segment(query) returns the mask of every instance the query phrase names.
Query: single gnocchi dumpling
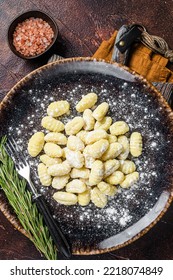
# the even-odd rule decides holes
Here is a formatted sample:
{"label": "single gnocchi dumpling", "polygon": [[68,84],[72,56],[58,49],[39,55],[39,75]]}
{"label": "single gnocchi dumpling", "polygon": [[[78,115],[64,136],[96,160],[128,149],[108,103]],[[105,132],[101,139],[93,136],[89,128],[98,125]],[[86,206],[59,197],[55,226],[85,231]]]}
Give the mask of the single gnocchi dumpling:
{"label": "single gnocchi dumpling", "polygon": [[50,157],[56,158],[57,157],[61,157],[63,153],[63,152],[61,148],[61,147],[56,144],[52,143],[46,143],[44,147],[44,150],[45,154],[46,154]]}
{"label": "single gnocchi dumpling", "polygon": [[128,157],[130,149],[129,141],[127,137],[123,135],[122,135],[118,137],[118,143],[119,143],[123,146],[123,150],[122,151],[118,157],[118,159],[123,160],[124,160]]}
{"label": "single gnocchi dumpling", "polygon": [[110,132],[112,135],[116,135],[117,136],[122,135],[128,132],[129,131],[129,127],[127,123],[123,121],[118,121],[114,123],[110,126]]}
{"label": "single gnocchi dumpling", "polygon": [[108,177],[109,176],[119,168],[120,164],[120,162],[118,160],[114,159],[110,160],[107,160],[104,164],[104,178]]}
{"label": "single gnocchi dumpling", "polygon": [[111,159],[115,159],[122,151],[123,148],[121,144],[117,142],[113,143],[111,143],[106,151],[103,155],[101,159],[104,161]]}
{"label": "single gnocchi dumpling", "polygon": [[52,176],[63,176],[69,174],[71,170],[71,167],[67,161],[65,161],[59,164],[56,164],[52,165],[49,167],[48,168],[48,174]]}
{"label": "single gnocchi dumpling", "polygon": [[67,148],[74,151],[83,151],[85,146],[81,139],[79,137],[72,135],[71,134],[68,138],[67,144]]}
{"label": "single gnocchi dumpling", "polygon": [[117,142],[118,138],[114,135],[108,134],[108,140],[110,144],[113,143]]}
{"label": "single gnocchi dumpling", "polygon": [[109,104],[106,102],[104,102],[100,104],[93,112],[93,116],[97,121],[101,121],[105,116],[108,111],[109,107]]}
{"label": "single gnocchi dumpling", "polygon": [[36,132],[30,139],[28,143],[28,152],[30,156],[35,157],[42,151],[44,144],[44,134],[41,132]]}
{"label": "single gnocchi dumpling", "polygon": [[61,116],[69,111],[70,107],[70,105],[67,101],[63,100],[59,101],[53,102],[48,106],[47,110],[47,114],[52,117],[57,117]]}
{"label": "single gnocchi dumpling", "polygon": [[59,145],[66,145],[67,143],[67,137],[62,133],[55,132],[52,132],[48,133],[46,136],[45,134],[44,140],[47,142],[52,142]]}
{"label": "single gnocchi dumpling", "polygon": [[125,180],[124,178],[123,182],[120,183],[120,186],[123,188],[128,188],[135,184],[139,179],[139,173],[135,171],[135,172],[132,173],[125,176]]}
{"label": "single gnocchi dumpling", "polygon": [[85,153],[89,155],[94,158],[101,158],[104,153],[105,153],[109,146],[109,142],[105,139],[102,139],[98,141],[93,144],[89,145],[85,147],[84,152]]}
{"label": "single gnocchi dumpling", "polygon": [[58,164],[62,162],[63,161],[59,158],[53,158],[45,154],[44,154],[40,156],[40,161],[46,165],[48,167],[54,164]]}
{"label": "single gnocchi dumpling", "polygon": [[124,180],[124,174],[120,171],[115,171],[115,172],[111,174],[111,175],[106,178],[105,179],[106,182],[112,185],[116,185],[121,184]]}
{"label": "single gnocchi dumpling", "polygon": [[91,186],[96,185],[100,182],[102,181],[104,174],[104,165],[102,161],[98,160],[97,160],[93,163],[89,177],[89,183]]}
{"label": "single gnocchi dumpling", "polygon": [[72,193],[69,193],[61,191],[57,191],[59,192],[54,193],[53,198],[59,203],[65,205],[74,205],[76,204],[78,199],[77,197],[78,196]]}
{"label": "single gnocchi dumpling", "polygon": [[47,116],[43,118],[41,122],[41,125],[46,129],[53,132],[59,132],[64,130],[64,125],[61,121],[57,120],[54,118],[50,116]]}
{"label": "single gnocchi dumpling", "polygon": [[77,179],[75,179],[71,181],[66,185],[66,191],[70,193],[84,193],[82,192],[86,191],[86,187],[85,182],[84,184],[81,180]]}
{"label": "single gnocchi dumpling", "polygon": [[79,205],[83,206],[87,206],[89,204],[90,200],[90,190],[89,189],[85,189],[87,190],[82,193],[79,193],[78,196],[78,201]]}
{"label": "single gnocchi dumpling", "polygon": [[84,130],[85,130],[89,131],[94,129],[95,121],[94,117],[92,115],[92,111],[90,109],[86,109],[83,113],[83,118],[85,123],[84,126]]}
{"label": "single gnocchi dumpling", "polygon": [[76,110],[79,112],[84,112],[85,110],[93,107],[97,101],[98,97],[97,98],[97,94],[96,94],[92,92],[93,93],[88,93],[87,95],[83,96],[81,100],[80,100],[76,106]]}
{"label": "single gnocchi dumpling", "polygon": [[94,187],[91,191],[91,200],[94,204],[96,206],[100,208],[104,208],[106,206],[107,202],[107,196],[103,193],[96,187]]}
{"label": "single gnocchi dumpling", "polygon": [[62,176],[57,176],[53,178],[52,183],[52,187],[59,190],[64,188],[68,182],[70,177],[69,175],[66,175]]}
{"label": "single gnocchi dumpling", "polygon": [[130,151],[131,155],[135,157],[139,157],[142,153],[142,135],[138,132],[133,132],[130,137]]}
{"label": "single gnocchi dumpling", "polygon": [[65,131],[67,135],[74,135],[78,133],[83,127],[85,123],[84,124],[84,119],[81,117],[76,117],[74,118],[65,125]]}
{"label": "single gnocchi dumpling", "polygon": [[84,165],[84,158],[83,154],[79,151],[73,151],[67,148],[64,149],[65,153],[66,159],[72,168],[73,167],[78,168],[82,168]]}
{"label": "single gnocchi dumpling", "polygon": [[112,118],[107,116],[105,117],[100,121],[96,121],[94,128],[95,130],[98,129],[102,129],[106,131],[109,129],[112,123]]}
{"label": "single gnocchi dumpling", "polygon": [[133,173],[136,169],[136,166],[134,162],[129,160],[125,160],[121,162],[120,161],[120,166],[119,170],[123,172],[125,174]]}
{"label": "single gnocchi dumpling", "polygon": [[86,134],[85,139],[85,143],[86,145],[90,144],[94,144],[93,143],[98,141],[102,139],[106,139],[108,136],[107,132],[105,130],[101,129],[96,129],[98,130],[91,131]]}
{"label": "single gnocchi dumpling", "polygon": [[87,179],[89,178],[90,170],[87,168],[83,167],[79,169],[75,168],[73,168],[70,175],[72,179],[73,178],[80,178]]}
{"label": "single gnocchi dumpling", "polygon": [[52,182],[52,178],[51,177],[48,173],[47,167],[42,163],[41,162],[38,166],[38,174],[40,181],[43,186],[50,186]]}

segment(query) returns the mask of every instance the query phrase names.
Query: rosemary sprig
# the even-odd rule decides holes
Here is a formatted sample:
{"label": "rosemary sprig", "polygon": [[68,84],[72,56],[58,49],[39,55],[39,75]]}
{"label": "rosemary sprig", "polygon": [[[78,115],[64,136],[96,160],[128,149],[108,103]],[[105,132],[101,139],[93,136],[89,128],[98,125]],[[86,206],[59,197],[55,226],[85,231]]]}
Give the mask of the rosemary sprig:
{"label": "rosemary sprig", "polygon": [[2,137],[0,140],[0,184],[9,202],[13,208],[21,224],[27,233],[29,238],[34,244],[39,251],[43,253],[46,258],[50,260],[54,260],[57,259],[57,253],[56,249],[54,245],[48,229],[44,224],[42,216],[38,211],[36,204],[32,201],[32,197],[30,192],[26,188],[27,181],[24,179],[19,178],[18,174],[15,168],[14,162],[5,151],[4,146],[6,142],[6,137]]}

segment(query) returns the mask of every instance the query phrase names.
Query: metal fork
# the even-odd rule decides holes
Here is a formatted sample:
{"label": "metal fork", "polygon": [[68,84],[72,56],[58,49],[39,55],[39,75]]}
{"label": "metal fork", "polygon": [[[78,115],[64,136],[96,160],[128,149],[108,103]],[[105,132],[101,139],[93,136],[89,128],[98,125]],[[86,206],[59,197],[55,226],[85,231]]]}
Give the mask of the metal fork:
{"label": "metal fork", "polygon": [[71,256],[70,247],[65,237],[57,224],[51,214],[42,195],[38,193],[38,192],[36,188],[31,180],[30,173],[30,167],[24,156],[22,151],[18,144],[15,142],[14,138],[10,138],[9,140],[8,138],[6,145],[6,149],[8,153],[12,158],[15,164],[16,170],[20,176],[26,179],[30,188],[31,192],[32,192],[34,201],[35,201],[40,212],[43,216],[45,223],[47,226],[54,242],[57,248],[66,258],[70,258]]}

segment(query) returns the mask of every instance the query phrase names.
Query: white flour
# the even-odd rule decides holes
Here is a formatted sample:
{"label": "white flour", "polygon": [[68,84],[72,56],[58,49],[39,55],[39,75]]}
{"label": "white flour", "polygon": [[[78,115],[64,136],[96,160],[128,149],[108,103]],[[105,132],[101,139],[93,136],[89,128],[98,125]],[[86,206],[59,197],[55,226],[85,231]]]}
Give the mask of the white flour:
{"label": "white flour", "polygon": [[[82,94],[84,95],[89,92],[96,92],[99,96],[97,105],[104,101],[109,102],[110,108],[107,115],[112,117],[113,121],[122,120],[126,121],[130,128],[130,132],[137,131],[141,132],[144,140],[144,148],[143,155],[139,158],[133,159],[140,174],[140,179],[138,183],[129,189],[119,189],[117,194],[114,198],[110,198],[107,206],[103,209],[98,209],[91,204],[87,207],[75,206],[61,206],[52,199],[52,194],[56,191],[52,188],[47,188],[40,186],[39,180],[35,174],[38,163],[38,158],[30,158],[27,154],[27,158],[32,168],[32,174],[34,181],[39,191],[43,194],[50,205],[56,219],[61,223],[64,230],[69,235],[74,234],[74,228],[78,228],[82,232],[91,234],[96,231],[98,235],[102,235],[108,237],[121,231],[135,222],[151,209],[157,200],[160,193],[156,189],[157,184],[160,174],[160,170],[157,165],[159,159],[158,156],[162,154],[162,149],[165,144],[166,139],[162,131],[162,127],[155,124],[160,122],[160,116],[162,108],[157,108],[157,112],[152,106],[151,97],[144,93],[141,94],[133,85],[126,82],[121,81],[116,90],[114,84],[105,80],[99,87],[82,85],[82,80],[77,82],[65,91],[61,90],[61,86],[53,88],[48,83],[45,89],[28,90],[28,96],[32,105],[33,109],[31,114],[27,113],[27,136],[26,133],[26,123],[21,119],[16,126],[9,126],[8,131],[13,134],[18,144],[26,151],[27,145],[26,139],[29,139],[31,135],[37,131],[44,131],[40,124],[42,117],[46,115],[46,109],[51,102],[61,99],[69,101],[71,107],[70,114],[59,119],[65,123],[75,116],[80,115],[74,109]],[[151,121],[154,117],[156,122]],[[166,150],[163,149],[163,155]]]}

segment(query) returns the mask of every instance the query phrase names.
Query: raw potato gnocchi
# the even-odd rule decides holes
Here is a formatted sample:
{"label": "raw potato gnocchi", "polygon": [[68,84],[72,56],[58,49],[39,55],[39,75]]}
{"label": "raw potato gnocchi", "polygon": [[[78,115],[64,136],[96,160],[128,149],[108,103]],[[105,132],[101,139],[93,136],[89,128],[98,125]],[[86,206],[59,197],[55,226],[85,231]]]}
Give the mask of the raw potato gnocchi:
{"label": "raw potato gnocchi", "polygon": [[114,172],[109,176],[105,179],[106,182],[110,184],[115,185],[121,184],[124,180],[124,174],[120,171],[116,171]]}
{"label": "raw potato gnocchi", "polygon": [[59,190],[64,188],[68,182],[68,181],[70,177],[68,174],[67,175],[61,176],[57,176],[53,178],[52,183],[52,187]]}
{"label": "raw potato gnocchi", "polygon": [[77,197],[78,196],[72,193],[69,193],[61,191],[54,193],[53,198],[59,203],[65,205],[74,205],[76,204],[78,199]]}
{"label": "raw potato gnocchi", "polygon": [[73,168],[70,175],[72,179],[73,178],[77,178],[88,179],[89,177],[90,172],[88,168],[82,167],[84,168],[77,169],[79,168]]}
{"label": "raw potato gnocchi", "polygon": [[83,141],[84,144],[85,142],[85,138],[87,134],[87,131],[83,130],[82,130],[75,135]]}
{"label": "raw potato gnocchi", "polygon": [[97,186],[100,191],[105,194],[109,196],[111,196],[115,195],[116,191],[117,193],[117,188],[114,186],[103,181],[101,182],[100,182]]}
{"label": "raw potato gnocchi", "polygon": [[59,145],[66,145],[67,143],[67,138],[64,134],[56,132],[51,132],[47,134],[44,138],[45,141],[48,142],[52,142]]}
{"label": "raw potato gnocchi", "polygon": [[84,158],[83,154],[79,151],[73,151],[67,148],[63,149],[65,150],[65,153],[66,159],[72,168],[73,167],[78,168],[82,168],[84,164]]}
{"label": "raw potato gnocchi", "polygon": [[113,143],[117,142],[117,137],[114,135],[109,134],[108,136],[108,140],[110,144]]}
{"label": "raw potato gnocchi", "polygon": [[44,151],[47,156],[48,154],[48,156],[53,158],[62,157],[63,152],[61,148],[61,147],[56,144],[52,143],[46,143],[44,147]]}
{"label": "raw potato gnocchi", "polygon": [[142,137],[140,133],[138,132],[133,132],[130,137],[130,151],[131,155],[135,157],[139,157],[142,153]]}
{"label": "raw potato gnocchi", "polygon": [[64,130],[64,125],[61,121],[57,120],[54,118],[50,116],[47,116],[43,118],[41,124],[44,128],[50,131],[55,132],[59,132]]}
{"label": "raw potato gnocchi", "polygon": [[88,132],[85,137],[85,144],[92,144],[102,139],[106,139],[108,136],[107,132],[105,130],[101,129],[98,129],[95,131],[96,130]]}
{"label": "raw potato gnocchi", "polygon": [[98,160],[97,160],[93,163],[89,177],[89,183],[91,186],[96,185],[100,182],[101,182],[104,175],[104,165],[102,161]]}
{"label": "raw potato gnocchi", "polygon": [[107,112],[109,108],[109,106],[107,102],[104,102],[100,104],[93,112],[93,116],[97,121],[101,121],[103,119]]}
{"label": "raw potato gnocchi", "polygon": [[66,101],[62,100],[60,101],[53,102],[48,106],[47,110],[47,114],[52,117],[58,117],[64,114],[68,113],[68,112],[70,108],[70,104]]}
{"label": "raw potato gnocchi", "polygon": [[65,125],[65,131],[67,135],[71,135],[76,134],[81,130],[85,123],[84,122],[83,118],[81,117],[76,117],[74,118]]}
{"label": "raw potato gnocchi", "polygon": [[98,98],[97,95],[98,94],[93,93],[89,93],[83,97],[82,98],[78,103],[76,106],[76,110],[79,112],[84,112],[86,108],[87,109],[92,108],[95,104],[96,103]]}
{"label": "raw potato gnocchi", "polygon": [[48,171],[46,165],[45,165],[42,163],[41,162],[38,166],[38,174],[40,181],[43,186],[50,186],[52,181],[52,179],[50,175],[49,176]]}
{"label": "raw potato gnocchi", "polygon": [[74,205],[78,203],[82,207],[86,206],[91,202],[97,207],[102,208],[106,206],[108,201],[108,197],[114,197],[118,192],[119,188],[125,189],[130,187],[138,181],[140,174],[136,171],[137,167],[133,161],[133,157],[137,157],[141,155],[142,151],[142,135],[138,132],[133,132],[130,136],[125,134],[130,131],[127,122],[121,120],[113,123],[112,117],[106,116],[110,105],[105,101],[93,109],[98,99],[97,94],[92,92],[82,97],[76,106],[77,113],[79,112],[77,116],[69,120],[65,124],[58,119],[65,114],[69,114],[70,104],[65,100],[56,101],[49,104],[47,111],[48,116],[43,117],[41,123],[42,127],[46,129],[46,133],[40,132],[35,133],[30,139],[28,145],[28,152],[33,158],[43,151],[46,153],[40,155],[40,162],[38,168],[38,174],[41,184],[46,187],[50,186],[57,191],[53,195],[54,200],[61,204],[68,205]]}
{"label": "raw potato gnocchi", "polygon": [[120,169],[119,167],[120,171],[121,171],[125,174],[128,175],[126,174],[132,173],[136,170],[136,166],[134,162],[129,160],[124,160],[126,161],[122,161],[120,164]]}
{"label": "raw potato gnocchi", "polygon": [[92,130],[94,129],[95,121],[94,117],[92,115],[92,111],[90,109],[86,109],[83,114],[83,118],[85,123],[84,125],[84,129],[88,131]]}
{"label": "raw potato gnocchi", "polygon": [[105,153],[109,146],[109,142],[105,139],[102,139],[98,141],[91,145],[86,146],[85,150],[84,148],[84,153],[85,153],[96,159],[99,158],[101,158],[104,153]]}
{"label": "raw potato gnocchi", "polygon": [[123,188],[128,188],[135,184],[138,180],[139,178],[139,174],[138,172],[134,172],[125,176],[125,180],[120,183],[120,186]]}
{"label": "raw potato gnocchi", "polygon": [[123,147],[120,143],[116,142],[115,143],[111,143],[105,153],[103,154],[102,159],[104,161],[111,159],[113,159],[117,157],[122,151]]}
{"label": "raw potato gnocchi", "polygon": [[104,164],[104,178],[108,177],[109,176],[115,171],[119,168],[120,164],[120,162],[118,160],[114,159],[110,160],[107,160]]}
{"label": "raw potato gnocchi", "polygon": [[86,190],[86,186],[84,182],[83,182],[78,179],[75,179],[71,181],[66,185],[66,191],[72,193],[82,193]]}
{"label": "raw potato gnocchi", "polygon": [[46,165],[48,167],[54,164],[57,164],[62,162],[61,158],[53,158],[45,154],[44,154],[40,156],[40,161]]}
{"label": "raw potato gnocchi", "polygon": [[81,139],[76,136],[72,135],[70,135],[67,142],[67,148],[74,151],[83,151],[85,146]]}
{"label": "raw potato gnocchi", "polygon": [[106,206],[107,202],[107,196],[103,193],[96,187],[94,187],[91,191],[91,200],[96,206],[100,208],[104,208]]}
{"label": "raw potato gnocchi", "polygon": [[95,158],[94,158],[90,155],[87,153],[87,149],[85,149],[85,151],[83,153],[84,157],[84,161],[85,163],[84,164],[86,168],[90,168],[91,169],[92,168],[92,164],[95,162]]}
{"label": "raw potato gnocchi", "polygon": [[30,139],[28,145],[28,154],[29,152],[30,156],[35,157],[40,153],[43,148],[44,144],[44,134],[41,132],[36,132]]}
{"label": "raw potato gnocchi", "polygon": [[123,135],[122,135],[118,137],[118,143],[119,143],[121,144],[123,148],[122,151],[118,157],[118,159],[123,160],[124,160],[128,157],[130,149],[129,141],[127,137]]}
{"label": "raw potato gnocchi", "polygon": [[112,123],[112,118],[110,117],[105,117],[100,121],[96,121],[94,128],[95,130],[98,129],[102,129],[106,131],[109,129]]}
{"label": "raw potato gnocchi", "polygon": [[116,135],[116,136],[125,134],[126,133],[129,131],[129,127],[127,123],[123,121],[118,121],[114,123],[110,126],[110,132],[112,135]]}
{"label": "raw potato gnocchi", "polygon": [[69,174],[71,170],[71,167],[67,161],[65,161],[59,164],[56,164],[52,165],[49,167],[48,168],[48,174],[52,176],[61,176]]}
{"label": "raw potato gnocchi", "polygon": [[79,205],[83,206],[87,206],[89,204],[91,195],[90,194],[90,189],[88,189],[82,193],[79,193],[78,196],[78,201]]}

